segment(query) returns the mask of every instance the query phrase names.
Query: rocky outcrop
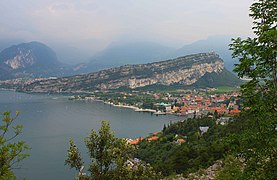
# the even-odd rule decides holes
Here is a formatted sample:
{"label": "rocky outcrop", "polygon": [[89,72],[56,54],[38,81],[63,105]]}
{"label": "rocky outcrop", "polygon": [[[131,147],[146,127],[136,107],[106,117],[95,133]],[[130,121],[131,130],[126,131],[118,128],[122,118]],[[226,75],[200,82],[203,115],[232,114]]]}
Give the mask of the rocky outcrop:
{"label": "rocky outcrop", "polygon": [[168,85],[176,83],[180,83],[180,82],[185,85],[190,85],[194,83],[201,77],[208,72],[210,73],[213,72],[221,72],[224,67],[223,63],[219,61],[217,61],[213,63],[202,63],[204,64],[197,63],[193,64],[190,68],[185,67],[177,70],[171,70],[166,72],[156,73],[149,77],[139,77],[133,76],[133,77],[116,80],[112,81],[108,84],[104,83],[97,85],[97,87],[107,89],[112,89],[116,88],[120,86],[126,86],[130,88],[134,88],[146,86],[155,84],[159,84]]}
{"label": "rocky outcrop", "polygon": [[[186,176],[188,177],[185,177],[181,174],[175,175],[177,176],[173,178],[169,178],[172,180],[205,180],[211,180],[215,179],[216,174],[221,170],[222,170],[223,164],[224,163],[220,160],[218,160],[211,166],[206,169],[201,169],[197,172],[195,173],[191,173]],[[170,179],[168,178],[163,179],[165,180],[169,180]]]}
{"label": "rocky outcrop", "polygon": [[214,53],[201,53],[199,54],[189,55],[170,60],[146,64],[132,65],[120,66],[122,67],[108,69],[93,73],[62,78],[48,80],[36,82],[22,88],[22,91],[33,92],[69,92],[84,91],[99,90],[116,89],[122,87],[135,88],[158,84],[169,85],[177,83],[185,85],[190,85],[196,82],[207,73],[220,73],[224,68],[224,64],[222,59],[220,59],[218,55]]}
{"label": "rocky outcrop", "polygon": [[45,45],[41,43],[37,42],[31,42],[27,43],[23,43],[9,47],[0,52],[0,69],[4,70],[15,78],[24,77],[46,77],[51,74],[55,74],[55,71],[59,71],[62,65],[58,60],[56,54],[52,49]]}
{"label": "rocky outcrop", "polygon": [[15,56],[10,59],[5,60],[4,63],[9,66],[9,67],[13,69],[17,69],[29,67],[33,65],[34,63],[34,59],[33,55],[32,50],[28,50],[25,52],[21,50],[19,50],[17,54]]}

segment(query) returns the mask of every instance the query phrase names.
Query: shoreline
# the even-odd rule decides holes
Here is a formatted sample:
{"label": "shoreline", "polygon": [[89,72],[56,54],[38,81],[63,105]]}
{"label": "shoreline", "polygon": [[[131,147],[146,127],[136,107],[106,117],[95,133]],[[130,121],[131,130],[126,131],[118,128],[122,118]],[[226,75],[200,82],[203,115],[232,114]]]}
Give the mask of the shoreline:
{"label": "shoreline", "polygon": [[92,100],[94,101],[103,102],[105,104],[110,105],[116,107],[122,108],[126,108],[134,110],[136,112],[143,112],[152,113],[154,115],[158,116],[163,115],[167,115],[182,116],[186,118],[186,119],[192,117],[192,115],[191,114],[183,115],[175,113],[169,112],[164,112],[158,111],[151,109],[143,109],[135,106],[125,105],[118,105],[108,102],[101,100],[97,99],[99,100]]}
{"label": "shoreline", "polygon": [[132,109],[136,112],[146,112],[155,113],[156,111],[157,110],[149,109],[143,109],[135,106],[127,105],[117,105],[113,103],[102,101],[104,100],[99,100],[97,101],[101,101],[105,104],[106,104],[116,107],[125,108]]}
{"label": "shoreline", "polygon": [[0,91],[9,91],[16,92],[16,89],[10,88],[0,88]]}
{"label": "shoreline", "polygon": [[91,98],[77,99],[70,99],[70,97],[69,96],[69,100],[75,100],[88,101],[101,102],[107,105],[108,105],[120,108],[124,108],[131,109],[136,112],[143,112],[152,113],[152,114],[157,116],[162,115],[168,115],[181,116],[188,117],[188,115],[183,115],[170,112],[165,112],[157,111],[153,109],[145,109],[141,108],[131,105],[124,105],[118,104],[118,105],[113,103],[102,100],[96,97]]}

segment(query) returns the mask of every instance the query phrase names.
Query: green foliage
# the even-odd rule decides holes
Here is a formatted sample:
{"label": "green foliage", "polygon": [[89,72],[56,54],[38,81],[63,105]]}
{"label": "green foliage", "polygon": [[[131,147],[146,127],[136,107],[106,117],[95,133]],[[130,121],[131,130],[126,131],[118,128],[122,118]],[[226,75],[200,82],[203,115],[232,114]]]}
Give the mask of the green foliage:
{"label": "green foliage", "polygon": [[80,154],[77,147],[71,139],[70,142],[70,147],[68,151],[68,156],[65,162],[65,164],[79,171],[78,175],[78,179],[100,179],[98,180],[107,179],[157,179],[161,176],[155,173],[152,168],[148,165],[140,161],[133,159],[134,146],[129,145],[126,140],[115,137],[113,133],[110,130],[110,126],[107,121],[103,121],[101,127],[97,133],[93,128],[89,136],[85,138],[85,142],[90,158],[91,162],[88,169],[90,173],[89,175],[84,175],[82,172],[84,164],[82,161]]}
{"label": "green foliage", "polygon": [[158,84],[150,85],[142,87],[135,88],[135,90],[142,91],[149,91],[162,92],[175,91],[179,89],[190,88],[185,85],[179,83],[175,83],[168,86],[169,85]]}
{"label": "green foliage", "polygon": [[254,28],[252,28],[256,37],[243,40],[241,38],[233,39],[233,42],[230,46],[233,51],[233,56],[239,59],[240,63],[236,65],[235,72],[237,72],[240,77],[250,77],[252,80],[246,83],[241,86],[242,95],[244,102],[245,111],[243,112],[242,116],[249,119],[247,126],[251,127],[244,133],[241,139],[243,145],[243,149],[242,153],[245,160],[246,166],[242,175],[247,179],[271,179],[276,176],[276,171],[277,165],[276,161],[277,155],[277,142],[276,144],[277,134],[275,129],[277,122],[277,28],[277,0],[256,0],[250,8],[250,15],[253,19]]}
{"label": "green foliage", "polygon": [[69,144],[70,142],[70,149],[68,151],[68,157],[65,162],[65,164],[71,165],[70,166],[71,168],[75,168],[78,172],[81,169],[83,164],[80,153],[77,146],[74,143],[73,139],[70,139]]}
{"label": "green foliage", "polygon": [[117,105],[118,104],[134,105],[135,106],[144,109],[156,109],[157,107],[153,105],[156,103],[164,102],[165,103],[169,103],[170,101],[171,100],[155,99],[152,95],[140,93],[137,94],[132,96],[124,94],[125,93],[115,91],[115,92],[100,93],[96,93],[97,96],[101,98],[99,99],[106,101],[104,102],[109,102]]}
{"label": "green foliage", "polygon": [[230,180],[234,179],[239,180],[239,179],[243,180],[242,175],[242,171],[243,165],[239,159],[234,157],[230,155],[226,156],[228,157],[225,157],[223,168],[217,174],[215,178],[217,180]]}
{"label": "green foliage", "polygon": [[15,125],[12,125],[17,118],[19,114],[17,111],[15,117],[12,117],[10,112],[3,112],[5,113],[0,113],[2,117],[2,120],[0,126],[0,179],[16,179],[16,178],[13,172],[13,169],[18,168],[20,168],[20,162],[24,159],[30,155],[23,153],[25,150],[29,150],[30,149],[27,144],[23,141],[20,141],[16,142],[15,140],[22,132],[22,130],[23,126],[19,125],[13,126]]}
{"label": "green foliage", "polygon": [[238,86],[242,84],[242,81],[239,79],[233,74],[224,68],[222,72],[216,73],[217,72],[207,73],[203,76],[195,83],[192,85],[190,85],[197,88],[204,87],[223,87],[221,86],[229,87],[233,87]]}
{"label": "green foliage", "polygon": [[[225,155],[238,153],[240,145],[239,140],[242,130],[241,125],[245,123],[244,119],[231,122],[226,126],[216,125],[214,120],[207,118],[202,118],[198,119],[189,119],[182,122],[177,122],[168,126],[163,128],[163,132],[158,141],[152,142],[143,141],[139,143],[139,147],[135,156],[151,164],[155,170],[158,170],[162,172],[164,176],[167,176],[175,174],[187,174],[198,171],[201,168],[206,168],[211,165],[217,160],[224,158]],[[199,126],[209,126],[209,131],[201,135],[199,128]],[[180,138],[186,139],[186,143],[179,144],[175,141]]]}
{"label": "green foliage", "polygon": [[[225,126],[217,125],[211,120],[203,118],[190,120],[173,124],[163,128],[163,132],[158,141],[152,142],[143,141],[139,143],[139,148],[137,151],[137,157],[150,163],[156,169],[160,169],[165,176],[182,173],[186,174],[197,171],[201,168],[206,168],[211,165],[217,160],[224,159],[224,167],[216,176],[217,179],[275,179],[277,176],[277,107],[277,32],[276,28],[277,12],[277,0],[256,0],[250,8],[251,13],[250,15],[254,20],[254,25],[253,29],[256,37],[243,40],[239,38],[234,39],[230,49],[233,50],[233,57],[239,59],[240,63],[236,65],[235,71],[241,77],[248,77],[252,79],[241,86],[243,108],[243,113],[232,122]],[[208,132],[201,135],[199,131],[199,126],[209,126],[210,128]],[[178,137],[184,138],[188,141],[180,145],[175,143]],[[213,82],[212,78],[213,74],[209,74],[201,80],[205,82],[209,81]],[[216,82],[223,82],[220,79]]]}

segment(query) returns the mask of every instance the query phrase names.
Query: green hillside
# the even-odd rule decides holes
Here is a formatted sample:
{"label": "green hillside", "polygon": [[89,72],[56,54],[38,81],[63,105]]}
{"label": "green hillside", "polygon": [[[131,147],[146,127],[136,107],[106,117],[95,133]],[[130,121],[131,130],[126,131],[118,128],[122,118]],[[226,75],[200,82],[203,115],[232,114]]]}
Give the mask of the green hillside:
{"label": "green hillside", "polygon": [[199,88],[200,87],[216,87],[227,86],[232,87],[241,85],[243,81],[239,79],[233,74],[226,69],[224,68],[222,72],[218,73],[213,72],[211,73],[207,73],[203,76],[195,83],[191,86]]}
{"label": "green hillside", "polygon": [[[160,171],[165,176],[173,176],[177,174],[181,174],[185,177],[191,173],[197,172],[201,169],[205,169],[214,164],[219,160],[223,160],[227,156],[236,156],[240,151],[241,141],[240,140],[247,128],[245,119],[237,119],[232,121],[227,125],[217,125],[216,120],[205,117],[206,118],[190,119],[165,126],[161,132],[157,135],[160,139],[150,142],[146,140],[141,141],[138,145],[137,158],[145,161],[150,164],[156,171]],[[200,127],[203,126],[209,127],[208,131],[204,133],[201,132]],[[178,139],[183,139],[186,141],[178,144]]]}

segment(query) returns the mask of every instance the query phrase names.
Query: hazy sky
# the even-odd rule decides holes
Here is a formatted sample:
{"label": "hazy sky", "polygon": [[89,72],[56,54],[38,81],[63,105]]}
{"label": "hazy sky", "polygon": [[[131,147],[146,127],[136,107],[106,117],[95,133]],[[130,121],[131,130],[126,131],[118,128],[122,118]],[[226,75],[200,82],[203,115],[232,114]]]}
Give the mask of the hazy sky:
{"label": "hazy sky", "polygon": [[52,41],[66,43],[77,46],[83,43],[91,44],[95,47],[103,47],[113,41],[128,40],[145,40],[170,44],[179,46],[215,35],[234,35],[247,36],[251,35],[252,20],[248,17],[249,11],[249,7],[254,0],[0,0],[0,38],[21,38],[30,41],[35,40],[37,41],[48,42]]}

